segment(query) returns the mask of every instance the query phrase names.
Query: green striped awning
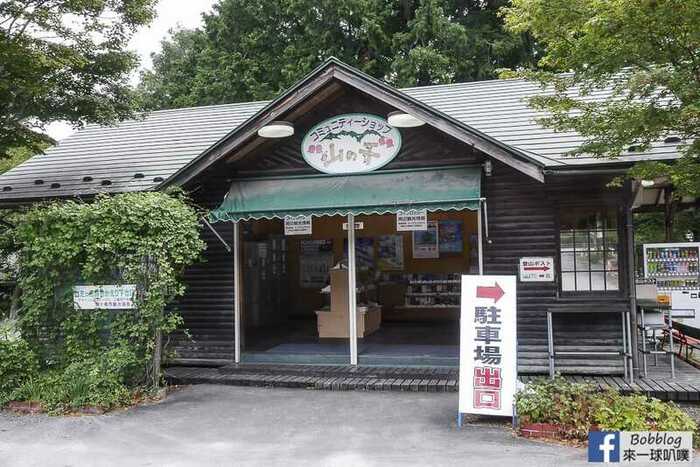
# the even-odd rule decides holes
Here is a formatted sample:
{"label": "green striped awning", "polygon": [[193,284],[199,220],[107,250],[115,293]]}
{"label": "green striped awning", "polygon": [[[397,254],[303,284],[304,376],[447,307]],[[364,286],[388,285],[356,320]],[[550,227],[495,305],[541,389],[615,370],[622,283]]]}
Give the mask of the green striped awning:
{"label": "green striped awning", "polygon": [[439,168],[372,172],[363,174],[344,176],[313,175],[307,176],[240,179],[233,182],[221,205],[209,214],[212,222],[280,218],[299,215],[323,216],[357,214],[385,214],[407,209],[448,210],[479,209],[481,170],[477,167],[447,167]]}

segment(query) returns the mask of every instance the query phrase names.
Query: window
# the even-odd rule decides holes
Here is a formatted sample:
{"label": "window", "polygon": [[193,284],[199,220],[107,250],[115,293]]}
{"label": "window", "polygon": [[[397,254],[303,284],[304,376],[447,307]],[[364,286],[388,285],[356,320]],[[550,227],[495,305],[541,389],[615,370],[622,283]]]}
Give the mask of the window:
{"label": "window", "polygon": [[561,283],[562,291],[576,292],[599,291],[619,291],[618,240],[617,217],[615,210],[595,209],[565,208],[560,214],[560,247]]}

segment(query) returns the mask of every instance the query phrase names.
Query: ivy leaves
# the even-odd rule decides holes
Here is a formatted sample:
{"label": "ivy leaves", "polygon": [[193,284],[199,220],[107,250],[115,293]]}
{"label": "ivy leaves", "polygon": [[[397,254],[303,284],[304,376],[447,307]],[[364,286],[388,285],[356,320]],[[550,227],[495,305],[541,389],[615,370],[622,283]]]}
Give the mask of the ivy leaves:
{"label": "ivy leaves", "polygon": [[[120,194],[113,196],[99,195],[91,204],[72,201],[54,202],[34,207],[22,216],[12,233],[19,260],[18,284],[22,291],[22,312],[20,317],[23,333],[40,356],[45,366],[62,366],[112,348],[128,349],[138,356],[145,377],[150,371],[150,358],[154,349],[153,338],[156,330],[168,334],[181,324],[180,316],[165,312],[166,306],[185,291],[180,277],[183,269],[197,260],[205,245],[199,237],[198,214],[183,195],[150,192]],[[109,314],[103,311],[77,311],[73,309],[72,286],[78,284],[120,284],[134,283],[138,286],[137,309]]]}

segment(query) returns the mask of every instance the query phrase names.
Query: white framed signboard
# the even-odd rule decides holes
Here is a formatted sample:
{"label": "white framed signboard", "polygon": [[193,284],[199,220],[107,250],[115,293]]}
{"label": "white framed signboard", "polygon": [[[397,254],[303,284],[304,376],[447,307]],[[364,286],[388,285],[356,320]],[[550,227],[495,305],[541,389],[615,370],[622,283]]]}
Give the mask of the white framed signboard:
{"label": "white framed signboard", "polygon": [[519,276],[521,282],[554,282],[554,257],[521,257],[519,264]]}
{"label": "white framed signboard", "polygon": [[307,215],[300,215],[298,216],[284,216],[284,229],[285,235],[289,236],[294,235],[312,235],[312,217]]}
{"label": "white framed signboard", "polygon": [[131,309],[136,308],[133,302],[136,290],[136,285],[132,284],[124,285],[99,285],[73,286],[73,294],[74,308],[77,310],[88,310],[101,309],[108,310]]}
{"label": "white framed signboard", "polygon": [[461,287],[459,403],[459,420],[464,413],[513,417],[513,407],[517,384],[516,283],[516,276],[495,276],[463,275]]}
{"label": "white framed signboard", "polygon": [[393,160],[401,149],[401,134],[399,130],[389,125],[383,117],[375,115],[362,113],[349,113],[335,116],[321,122],[310,129],[302,141],[301,152],[304,159],[311,166],[324,173],[333,174],[367,173],[379,169]]}
{"label": "white framed signboard", "polygon": [[396,231],[424,231],[428,229],[427,213],[427,209],[413,209],[404,211],[400,210],[396,212]]}

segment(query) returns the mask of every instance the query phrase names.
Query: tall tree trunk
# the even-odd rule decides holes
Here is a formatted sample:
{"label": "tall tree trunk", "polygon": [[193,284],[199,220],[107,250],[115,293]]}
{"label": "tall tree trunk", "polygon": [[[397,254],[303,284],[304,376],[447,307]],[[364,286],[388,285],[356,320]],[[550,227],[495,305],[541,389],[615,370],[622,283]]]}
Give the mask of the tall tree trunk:
{"label": "tall tree trunk", "polygon": [[675,211],[675,207],[673,199],[673,190],[671,186],[669,186],[664,188],[664,212],[665,216],[664,220],[665,236],[665,242],[673,242],[673,227]]}
{"label": "tall tree trunk", "polygon": [[21,289],[17,283],[14,288],[12,293],[9,313],[8,319],[12,320],[16,320],[18,318],[20,306],[19,307],[19,302],[21,294]]}

